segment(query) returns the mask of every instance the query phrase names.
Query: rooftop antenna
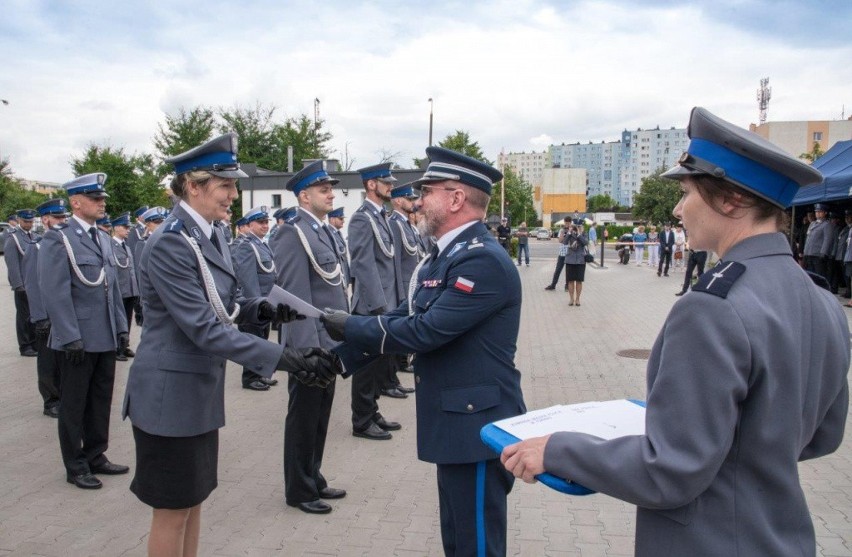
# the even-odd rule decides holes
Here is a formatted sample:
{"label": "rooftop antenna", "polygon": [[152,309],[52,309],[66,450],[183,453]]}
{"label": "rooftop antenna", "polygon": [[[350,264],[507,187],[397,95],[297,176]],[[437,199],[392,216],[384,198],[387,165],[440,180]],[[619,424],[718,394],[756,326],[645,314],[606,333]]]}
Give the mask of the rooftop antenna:
{"label": "rooftop antenna", "polygon": [[765,123],[767,118],[767,109],[768,103],[771,98],[771,89],[768,85],[769,81],[768,77],[760,79],[760,87],[757,92],[757,97],[759,108],[759,124],[761,125]]}

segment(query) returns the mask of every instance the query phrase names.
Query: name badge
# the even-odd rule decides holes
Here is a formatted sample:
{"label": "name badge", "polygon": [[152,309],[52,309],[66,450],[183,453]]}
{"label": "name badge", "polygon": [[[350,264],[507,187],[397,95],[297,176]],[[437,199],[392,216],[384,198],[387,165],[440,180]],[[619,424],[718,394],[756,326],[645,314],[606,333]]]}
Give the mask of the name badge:
{"label": "name badge", "polygon": [[442,283],[442,279],[427,279],[422,282],[422,286],[425,288],[435,288],[441,285]]}

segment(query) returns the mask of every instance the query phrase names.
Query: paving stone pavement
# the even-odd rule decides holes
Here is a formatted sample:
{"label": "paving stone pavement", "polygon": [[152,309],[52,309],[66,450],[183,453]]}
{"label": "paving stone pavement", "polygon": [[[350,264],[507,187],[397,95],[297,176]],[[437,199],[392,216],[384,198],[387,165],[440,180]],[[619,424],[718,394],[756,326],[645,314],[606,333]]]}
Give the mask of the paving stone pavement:
{"label": "paving stone pavement", "polygon": [[[416,460],[413,400],[380,399],[383,415],[404,424],[391,441],[369,441],[351,437],[349,381],[338,381],[323,471],[332,486],[347,489],[347,498],[331,502],[335,510],[330,515],[307,515],[284,504],[282,465],[283,424],[287,401],[286,378],[266,393],[240,389],[240,367],[230,363],[226,392],[227,426],[220,431],[220,486],[203,505],[200,555],[221,556],[391,556],[442,555],[434,466]],[[104,489],[84,492],[66,483],[57,441],[56,421],[42,415],[35,374],[35,359],[19,357],[15,340],[13,299],[5,280],[5,266],[0,268],[0,397],[0,446],[4,452],[0,469],[0,555],[89,556],[145,555],[151,511],[127,490],[132,476],[103,476]],[[649,268],[617,265],[610,254],[607,268],[588,267],[581,307],[569,307],[567,294],[560,290],[545,293],[555,262],[556,242],[533,242],[531,267],[519,268],[525,293],[516,365],[522,372],[526,402],[531,409],[562,403],[644,396],[645,360],[616,356],[617,350],[650,348],[682,282],[682,272],[660,279]],[[509,555],[566,557],[625,556],[633,555],[634,507],[606,496],[569,497],[540,486],[517,482],[509,500],[508,543]],[[847,439],[836,454],[800,465],[801,478],[815,523],[819,556],[852,556],[852,441]],[[130,423],[120,421],[120,410],[129,364],[118,362],[108,456],[114,462],[133,465],[134,453]],[[400,374],[404,385],[413,385],[411,374]],[[138,342],[138,329],[134,327],[131,346]]]}

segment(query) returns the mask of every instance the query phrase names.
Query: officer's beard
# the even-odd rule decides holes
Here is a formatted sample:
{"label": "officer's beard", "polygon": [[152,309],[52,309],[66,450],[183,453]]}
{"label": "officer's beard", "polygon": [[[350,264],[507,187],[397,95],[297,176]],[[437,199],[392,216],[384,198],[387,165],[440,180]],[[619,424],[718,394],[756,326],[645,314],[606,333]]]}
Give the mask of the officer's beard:
{"label": "officer's beard", "polygon": [[416,224],[421,236],[435,236],[437,231],[441,229],[446,222],[447,218],[446,212],[442,210],[439,212],[427,210],[423,207],[421,211],[423,214],[423,219]]}

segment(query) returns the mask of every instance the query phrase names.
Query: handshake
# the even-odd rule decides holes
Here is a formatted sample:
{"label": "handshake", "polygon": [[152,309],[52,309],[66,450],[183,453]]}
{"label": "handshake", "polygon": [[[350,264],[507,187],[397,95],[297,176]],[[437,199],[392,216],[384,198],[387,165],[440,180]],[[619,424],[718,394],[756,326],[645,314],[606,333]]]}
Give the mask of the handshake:
{"label": "handshake", "polygon": [[338,356],[330,351],[320,348],[285,348],[276,369],[288,372],[304,385],[325,388],[334,380],[336,376],[343,373],[343,367]]}

